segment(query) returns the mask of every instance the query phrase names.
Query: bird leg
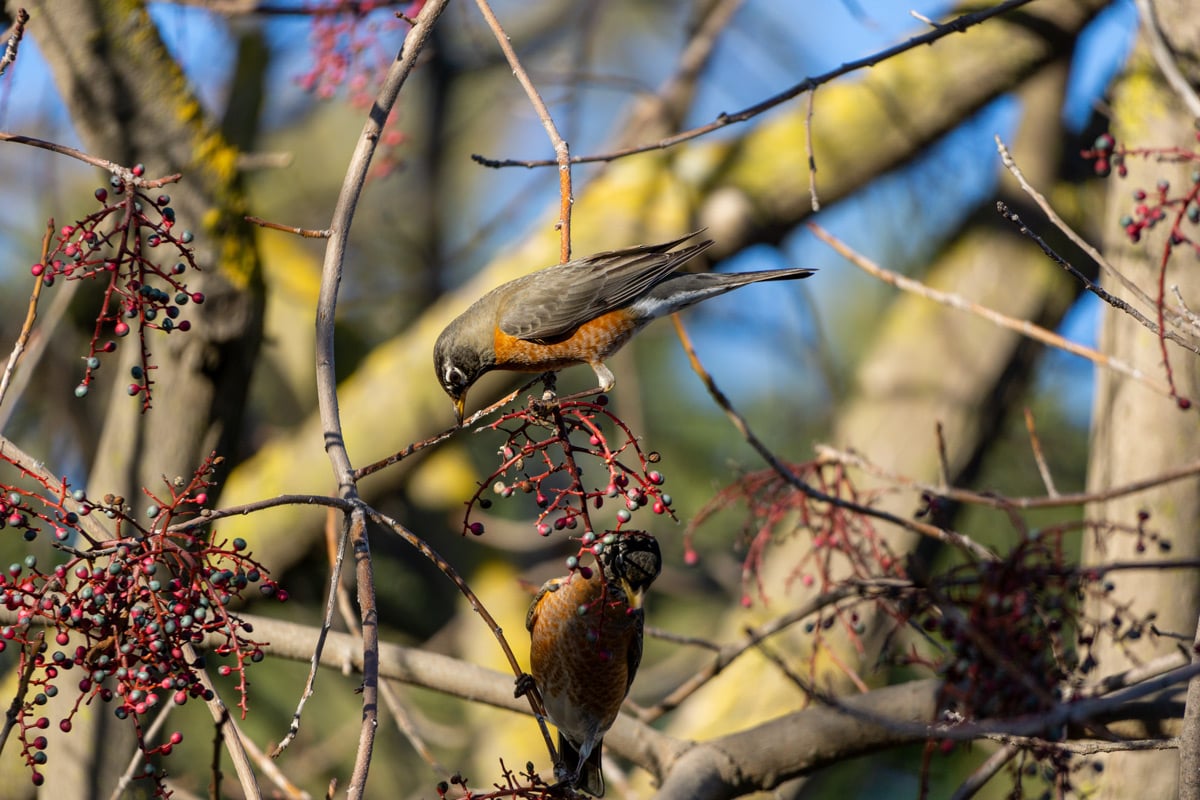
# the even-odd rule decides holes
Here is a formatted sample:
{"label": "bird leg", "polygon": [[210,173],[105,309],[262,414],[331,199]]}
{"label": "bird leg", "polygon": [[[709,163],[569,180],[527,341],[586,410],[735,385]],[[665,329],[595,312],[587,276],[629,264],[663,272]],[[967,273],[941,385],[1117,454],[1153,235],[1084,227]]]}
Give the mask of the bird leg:
{"label": "bird leg", "polygon": [[540,379],[544,387],[542,398],[542,402],[549,403],[554,402],[557,398],[556,383],[557,373],[551,371],[543,374]]}
{"label": "bird leg", "polygon": [[529,673],[523,672],[515,680],[514,698],[519,698],[524,696],[530,692],[536,689],[536,687],[533,676]]}

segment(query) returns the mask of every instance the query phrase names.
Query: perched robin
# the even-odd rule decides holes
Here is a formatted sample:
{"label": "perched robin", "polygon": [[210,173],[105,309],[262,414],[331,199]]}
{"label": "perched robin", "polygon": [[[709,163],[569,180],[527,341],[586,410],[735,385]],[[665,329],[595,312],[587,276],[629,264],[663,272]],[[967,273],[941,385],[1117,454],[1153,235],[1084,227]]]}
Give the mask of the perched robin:
{"label": "perched robin", "polygon": [[645,534],[618,535],[610,544],[597,545],[599,572],[579,568],[567,577],[548,580],[534,597],[525,622],[531,636],[531,676],[540,693],[547,713],[559,732],[560,765],[556,765],[556,777],[599,798],[604,794],[604,783],[600,765],[602,738],[613,723],[632,683],[642,655],[643,614],[641,597],[661,571],[661,555],[655,538]]}
{"label": "perched robin", "polygon": [[454,403],[457,421],[462,422],[467,391],[482,374],[492,370],[546,372],[585,362],[593,368],[601,391],[610,390],[616,380],[603,362],[650,321],[741,286],[759,281],[799,279],[813,274],[813,270],[799,268],[731,274],[709,273],[675,273],[683,264],[714,244],[708,239],[676,250],[672,249],[701,234],[700,230],[673,241],[599,253],[543,269],[503,284],[480,298],[442,332],[434,347],[434,362],[439,382]]}

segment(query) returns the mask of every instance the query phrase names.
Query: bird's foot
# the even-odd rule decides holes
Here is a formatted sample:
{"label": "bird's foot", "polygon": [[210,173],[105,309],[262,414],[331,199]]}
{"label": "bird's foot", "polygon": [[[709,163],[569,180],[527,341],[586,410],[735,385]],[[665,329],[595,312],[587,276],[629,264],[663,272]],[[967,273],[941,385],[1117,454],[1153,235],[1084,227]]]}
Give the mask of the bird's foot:
{"label": "bird's foot", "polygon": [[529,673],[522,672],[515,680],[514,698],[519,698],[524,696],[536,688],[533,676]]}
{"label": "bird's foot", "polygon": [[554,769],[556,782],[549,787],[549,792],[554,795],[574,798],[583,796],[577,788],[579,777],[578,772],[562,763],[556,763]]}
{"label": "bird's foot", "polygon": [[540,379],[544,387],[541,400],[545,403],[551,403],[557,400],[557,392],[556,385],[557,373],[553,372],[547,372],[542,375]]}

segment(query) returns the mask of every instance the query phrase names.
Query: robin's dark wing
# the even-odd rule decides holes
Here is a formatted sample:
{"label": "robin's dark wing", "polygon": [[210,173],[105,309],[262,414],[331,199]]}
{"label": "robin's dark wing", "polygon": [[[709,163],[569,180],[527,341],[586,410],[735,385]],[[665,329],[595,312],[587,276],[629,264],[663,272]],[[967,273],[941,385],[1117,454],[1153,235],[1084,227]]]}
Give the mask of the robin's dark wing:
{"label": "robin's dark wing", "polygon": [[710,247],[714,243],[708,240],[671,252],[672,248],[700,234],[696,231],[674,241],[599,253],[540,271],[521,281],[507,298],[498,323],[504,333],[526,340],[550,342],[567,337],[582,324],[632,302],[687,261]]}
{"label": "robin's dark wing", "polygon": [[635,621],[635,634],[627,653],[627,678],[625,690],[627,696],[640,664],[643,650],[644,618],[644,612],[640,607],[632,611]]}
{"label": "robin's dark wing", "polygon": [[544,583],[533,599],[528,610],[525,624],[527,631],[532,631],[536,623],[539,612],[540,603],[548,593],[553,592],[558,590],[563,582],[562,578],[552,578]]}

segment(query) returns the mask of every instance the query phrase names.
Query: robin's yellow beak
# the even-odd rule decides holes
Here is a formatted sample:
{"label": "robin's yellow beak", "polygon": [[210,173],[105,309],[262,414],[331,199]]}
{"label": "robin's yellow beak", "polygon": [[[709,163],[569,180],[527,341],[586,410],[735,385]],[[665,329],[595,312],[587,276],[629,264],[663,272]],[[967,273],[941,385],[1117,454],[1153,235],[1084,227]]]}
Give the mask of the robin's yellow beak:
{"label": "robin's yellow beak", "polygon": [[465,392],[457,397],[451,398],[455,409],[456,421],[459,426],[463,425],[465,404]]}
{"label": "robin's yellow beak", "polygon": [[636,609],[641,608],[644,596],[643,592],[634,590],[628,580],[622,577],[619,581],[620,586],[624,593],[629,603],[630,608]]}

